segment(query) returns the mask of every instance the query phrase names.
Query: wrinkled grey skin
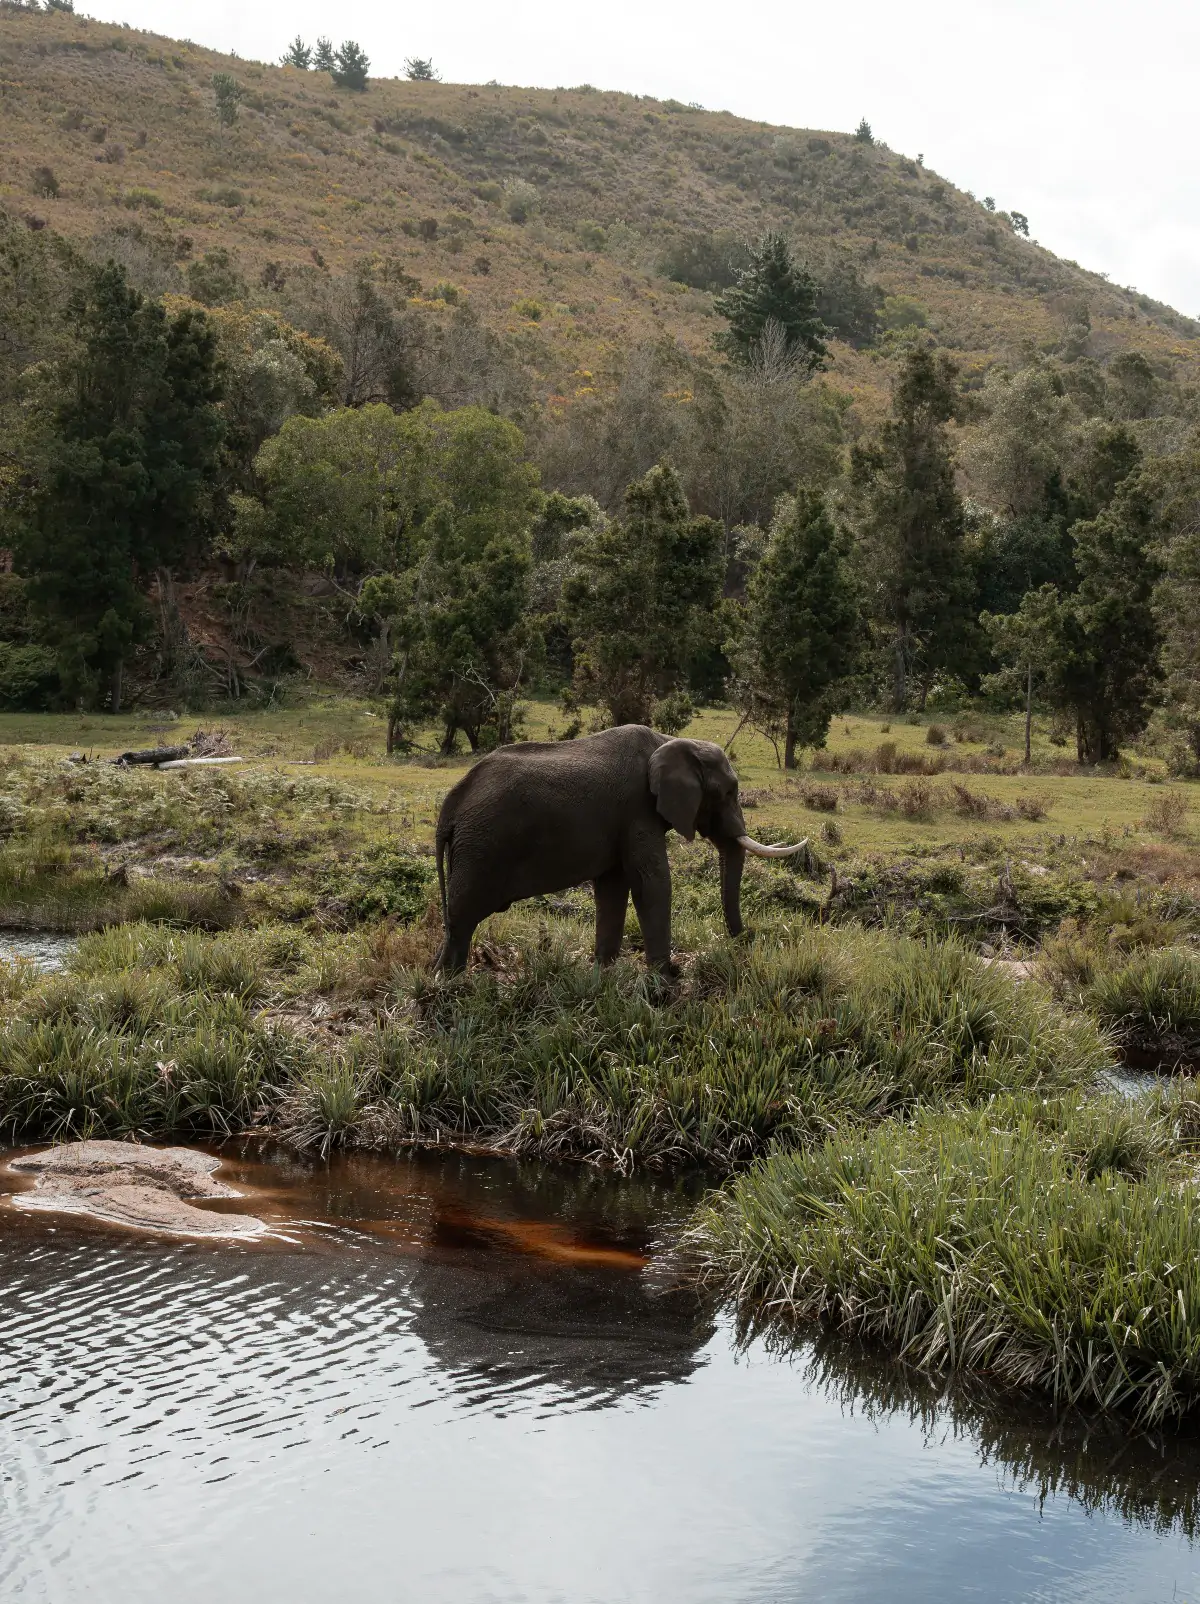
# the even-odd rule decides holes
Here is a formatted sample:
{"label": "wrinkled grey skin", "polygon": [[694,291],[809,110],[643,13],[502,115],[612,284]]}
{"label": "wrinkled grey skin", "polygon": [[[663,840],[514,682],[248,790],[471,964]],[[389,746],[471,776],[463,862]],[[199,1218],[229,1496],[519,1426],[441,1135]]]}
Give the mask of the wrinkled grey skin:
{"label": "wrinkled grey skin", "polygon": [[642,929],[647,965],[662,970],[669,968],[671,948],[671,879],[665,839],[670,827],[690,841],[698,833],[715,844],[720,855],[723,912],[730,935],[741,933],[740,885],[746,852],[737,840],[748,833],[739,803],[737,778],[722,748],[710,742],[668,738],[642,725],[624,725],[572,742],[516,744],[485,756],[447,795],[440,812],[435,841],[446,935],[436,965],[447,973],[464,969],[478,922],[522,899],[592,881],[596,900],[596,960],[610,963],[619,953],[630,894]]}

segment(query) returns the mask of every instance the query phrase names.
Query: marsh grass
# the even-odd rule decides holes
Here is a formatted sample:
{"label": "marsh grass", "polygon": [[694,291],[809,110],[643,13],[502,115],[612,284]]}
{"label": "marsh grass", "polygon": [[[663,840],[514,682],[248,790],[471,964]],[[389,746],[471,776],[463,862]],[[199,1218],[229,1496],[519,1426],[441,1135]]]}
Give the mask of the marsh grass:
{"label": "marsh grass", "polygon": [[1174,946],[1135,952],[1114,967],[1093,967],[1082,986],[1082,1002],[1111,1031],[1128,1054],[1150,1057],[1157,1066],[1168,1069],[1200,1059],[1200,955],[1189,949]]}
{"label": "marsh grass", "polygon": [[75,849],[69,841],[44,825],[33,838],[10,840],[0,851],[0,926],[73,933],[127,921],[154,920],[209,929],[227,928],[243,915],[238,897],[216,878],[200,882],[161,878],[129,878],[124,872],[110,874],[94,852]]}
{"label": "marsh grass", "polygon": [[1148,1423],[1187,1413],[1200,1397],[1200,1194],[1195,1179],[1196,1091],[1193,1086],[1144,1108],[1075,1092],[1054,1097],[1002,1094],[977,1106],[920,1107],[910,1119],[890,1119],[870,1129],[844,1130],[805,1151],[777,1152],[736,1179],[703,1209],[686,1242],[694,1275],[725,1292],[748,1332],[814,1321],[883,1343],[909,1365],[933,1373],[980,1373],[1005,1384],[1044,1391],[1060,1404],[1086,1403],[1129,1410]]}
{"label": "marsh grass", "polygon": [[268,769],[199,770],[160,774],[103,763],[63,764],[43,753],[23,752],[0,764],[0,922],[11,927],[85,931],[120,922],[156,921],[214,931],[275,913],[304,917],[320,911],[328,922],[345,926],[386,914],[419,915],[434,875],[431,861],[390,829],[390,800],[333,779]]}
{"label": "marsh grass", "polygon": [[[581,950],[577,929],[541,928],[533,941],[496,944],[500,970],[478,969],[449,984],[413,970],[391,997],[391,1017],[355,1039],[355,1086],[363,1109],[360,1139],[371,1142],[473,1140],[516,1153],[615,1164],[739,1166],[774,1143],[808,1143],[843,1121],[867,1123],[928,1097],[986,1097],[1007,1086],[1056,1086],[1089,1076],[1107,1059],[1100,1039],[1088,1026],[1063,1020],[1038,994],[1018,989],[956,945],[926,946],[881,935],[812,930],[747,945],[717,942],[695,957],[677,989],[627,961],[598,972]],[[283,1125],[314,1142],[314,1086],[309,1083]],[[347,1083],[341,1065],[329,1071],[340,1087]]]}
{"label": "marsh grass", "polygon": [[693,953],[679,983],[649,975],[632,955],[604,972],[593,966],[585,921],[518,914],[497,921],[482,963],[459,980],[437,980],[427,968],[435,924],[318,936],[278,925],[209,935],[146,924],[99,932],[82,939],[65,975],[13,986],[0,1043],[0,1119],[13,1134],[236,1129],[269,1120],[300,1145],[467,1141],[517,1153],[615,1164],[740,1166],[775,1143],[810,1143],[841,1123],[866,1124],[933,1097],[985,1098],[1010,1086],[1052,1088],[1087,1078],[1107,1059],[1100,1037],[1086,1022],[1067,1020],[1039,991],[1018,988],[956,943],[925,944],[880,933],[777,927],[750,944],[713,939]]}

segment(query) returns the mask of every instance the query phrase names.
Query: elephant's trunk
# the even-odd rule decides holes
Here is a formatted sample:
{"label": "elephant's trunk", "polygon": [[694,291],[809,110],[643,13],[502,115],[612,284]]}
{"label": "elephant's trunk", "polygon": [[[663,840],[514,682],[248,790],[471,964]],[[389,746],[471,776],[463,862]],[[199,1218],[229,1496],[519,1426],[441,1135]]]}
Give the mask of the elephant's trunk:
{"label": "elephant's trunk", "polygon": [[720,853],[722,906],[729,935],[736,937],[742,933],[743,927],[740,906],[740,888],[745,859],[745,852],[740,842],[720,845]]}
{"label": "elephant's trunk", "polygon": [[807,837],[797,844],[789,846],[781,845],[764,845],[745,835],[738,837],[738,844],[744,851],[760,857],[785,857],[793,855],[805,849],[808,843]]}

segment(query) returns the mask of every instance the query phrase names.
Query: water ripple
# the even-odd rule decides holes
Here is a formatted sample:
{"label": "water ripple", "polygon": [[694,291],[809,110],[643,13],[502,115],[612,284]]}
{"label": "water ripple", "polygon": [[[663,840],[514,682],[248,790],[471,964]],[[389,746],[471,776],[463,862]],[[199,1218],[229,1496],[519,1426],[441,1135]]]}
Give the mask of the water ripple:
{"label": "water ripple", "polygon": [[[644,1276],[595,1259],[563,1262],[564,1229],[528,1230],[529,1198],[515,1197],[505,1229],[497,1170],[477,1172],[489,1228],[450,1250],[438,1241],[439,1187],[408,1171],[396,1213],[426,1220],[426,1235],[371,1233],[363,1222],[380,1218],[383,1167],[369,1168],[358,1200],[341,1176],[341,1213],[326,1230],[267,1245],[149,1241],[80,1223],[0,1212],[0,1599],[43,1604],[150,1604],[353,1596],[358,1604],[390,1604],[398,1597],[437,1601],[744,1600],[956,1597],[1157,1600],[1195,1575],[1179,1535],[1200,1477],[1192,1463],[1125,1460],[1098,1439],[1074,1445],[1030,1421],[996,1423],[983,1414],[927,1432],[893,1382],[833,1364],[819,1381],[754,1354],[744,1361],[694,1302],[653,1294]],[[1025,1491],[1040,1461],[1076,1491],[1039,1498]],[[473,1171],[450,1165],[452,1218],[464,1217]],[[579,1219],[554,1193],[539,1199],[545,1219]],[[619,1216],[603,1237],[634,1259]],[[1006,1484],[991,1459],[1024,1466]]]}

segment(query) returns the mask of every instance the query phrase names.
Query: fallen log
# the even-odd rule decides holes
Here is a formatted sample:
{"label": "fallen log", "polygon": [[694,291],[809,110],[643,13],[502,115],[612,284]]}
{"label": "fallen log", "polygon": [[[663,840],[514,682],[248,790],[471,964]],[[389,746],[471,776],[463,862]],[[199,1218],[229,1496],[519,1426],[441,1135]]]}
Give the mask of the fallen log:
{"label": "fallen log", "polygon": [[113,761],[116,766],[150,765],[158,766],[168,761],[185,759],[190,749],[187,745],[128,751],[117,756]]}

